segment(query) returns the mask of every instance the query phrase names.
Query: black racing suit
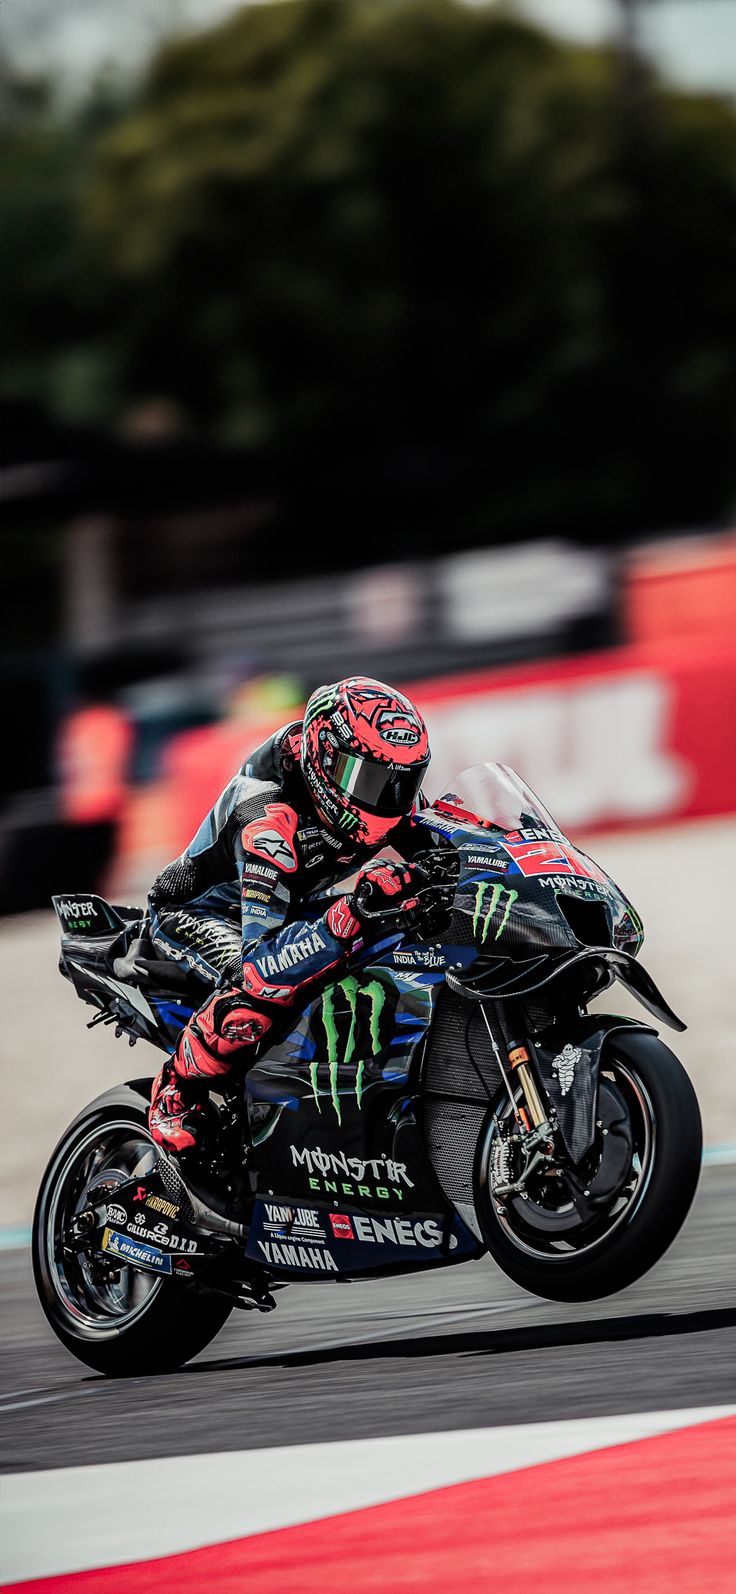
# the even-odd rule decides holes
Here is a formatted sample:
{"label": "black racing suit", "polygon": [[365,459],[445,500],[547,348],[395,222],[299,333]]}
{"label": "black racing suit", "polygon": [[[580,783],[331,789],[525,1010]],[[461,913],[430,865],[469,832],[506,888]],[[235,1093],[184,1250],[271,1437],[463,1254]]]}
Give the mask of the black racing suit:
{"label": "black racing suit", "polygon": [[[316,815],[299,767],[301,723],[284,726],[256,750],[229,783],[183,854],[157,877],[149,896],[153,939],[166,956],[184,960],[215,988],[184,1030],[171,1061],[179,1079],[200,1079],[229,1073],[235,1061],[254,1059],[253,1047],[268,1034],[278,1014],[347,962],[363,934],[346,898],[338,897],[316,922],[299,917],[303,898],[348,876],[379,850],[352,847],[327,832]],[[429,833],[406,817],[391,830],[386,842],[406,859],[427,848]]]}

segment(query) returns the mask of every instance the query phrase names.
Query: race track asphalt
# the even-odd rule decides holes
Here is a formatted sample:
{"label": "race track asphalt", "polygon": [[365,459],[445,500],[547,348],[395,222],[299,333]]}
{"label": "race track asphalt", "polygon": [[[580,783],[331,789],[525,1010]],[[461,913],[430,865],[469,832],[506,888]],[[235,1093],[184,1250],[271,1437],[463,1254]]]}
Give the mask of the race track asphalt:
{"label": "race track asphalt", "polygon": [[36,1302],[27,1253],[13,1250],[0,1256],[1,1323],[0,1328],[0,1451],[2,1470],[17,1471],[213,1451],[719,1404],[736,1401],[736,1166],[706,1167],[689,1221],[663,1262],[638,1284],[617,1296],[586,1306],[561,1306],[524,1295],[487,1260],[423,1276],[341,1286],[326,1282],[291,1287],[280,1293],[278,1309],[268,1316],[235,1312],[211,1347],[181,1372],[166,1377],[108,1381],[82,1367],[56,1342]]}

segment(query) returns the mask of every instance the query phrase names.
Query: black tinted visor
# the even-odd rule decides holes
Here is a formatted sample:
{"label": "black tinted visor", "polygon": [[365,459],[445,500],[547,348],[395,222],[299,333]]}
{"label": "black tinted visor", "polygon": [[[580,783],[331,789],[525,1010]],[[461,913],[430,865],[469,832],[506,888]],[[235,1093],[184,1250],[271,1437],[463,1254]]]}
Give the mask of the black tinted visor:
{"label": "black tinted visor", "polygon": [[428,759],[409,767],[385,765],[363,759],[358,756],[337,752],[325,760],[325,770],[331,780],[360,807],[386,817],[394,817],[410,811],[429,763]]}

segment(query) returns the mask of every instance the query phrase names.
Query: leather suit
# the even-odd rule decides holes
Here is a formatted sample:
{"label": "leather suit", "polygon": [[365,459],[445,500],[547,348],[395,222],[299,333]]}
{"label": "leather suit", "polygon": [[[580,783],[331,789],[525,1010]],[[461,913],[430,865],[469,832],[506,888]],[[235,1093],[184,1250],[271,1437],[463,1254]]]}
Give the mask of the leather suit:
{"label": "leather suit", "polygon": [[[153,940],[166,956],[184,960],[214,988],[182,1033],[173,1056],[154,1087],[153,1107],[172,1068],[178,1080],[205,1080],[228,1074],[236,1061],[247,1067],[279,1015],[344,966],[362,938],[361,927],[345,898],[337,897],[321,917],[309,921],[300,911],[305,898],[349,876],[379,850],[355,846],[330,834],[317,817],[299,767],[301,724],[297,721],[280,729],[254,752],[226,787],[184,853],[158,875],[149,896]],[[407,860],[428,845],[428,832],[409,817],[399,820],[385,842]]]}

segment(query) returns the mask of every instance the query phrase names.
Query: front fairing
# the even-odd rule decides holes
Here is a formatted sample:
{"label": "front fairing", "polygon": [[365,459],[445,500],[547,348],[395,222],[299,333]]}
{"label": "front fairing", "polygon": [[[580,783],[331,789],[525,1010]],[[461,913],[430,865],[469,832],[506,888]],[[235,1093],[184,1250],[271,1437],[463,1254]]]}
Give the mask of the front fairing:
{"label": "front fairing", "polygon": [[641,920],[618,886],[593,860],[576,848],[550,820],[506,830],[430,807],[416,820],[452,843],[461,856],[452,933],[448,939],[473,946],[482,957],[517,959],[594,945],[609,946],[636,956],[644,939]]}

